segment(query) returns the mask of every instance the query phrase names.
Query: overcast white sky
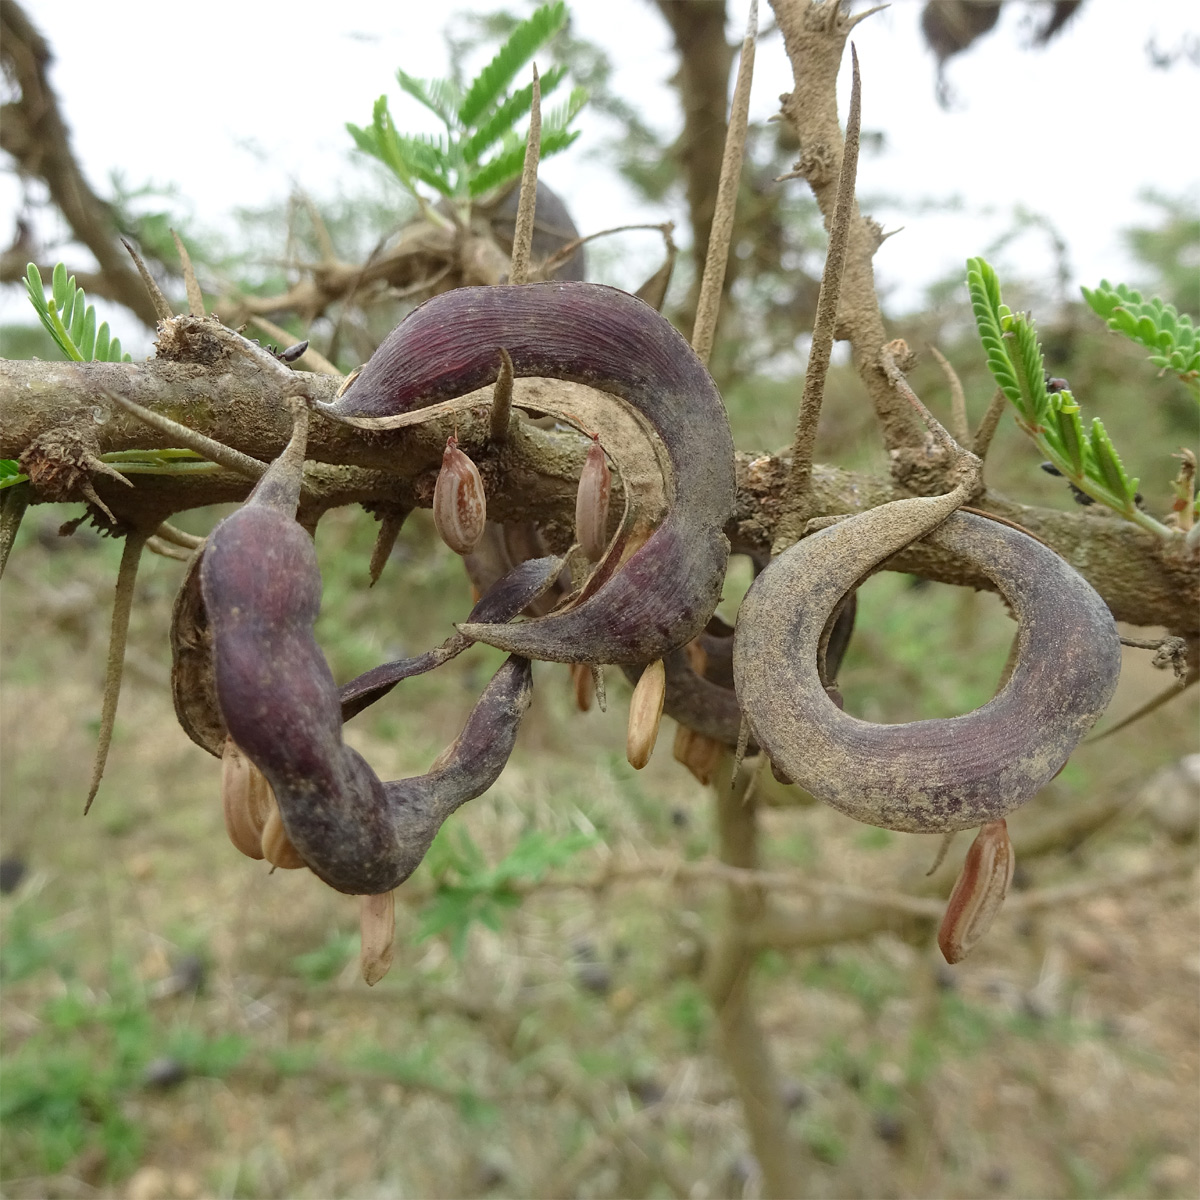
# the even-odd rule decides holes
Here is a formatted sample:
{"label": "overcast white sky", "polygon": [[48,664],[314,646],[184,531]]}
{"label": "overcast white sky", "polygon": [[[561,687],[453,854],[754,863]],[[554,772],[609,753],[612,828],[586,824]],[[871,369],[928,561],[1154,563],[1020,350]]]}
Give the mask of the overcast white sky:
{"label": "overcast white sky", "polygon": [[[886,227],[906,227],[882,247],[875,267],[897,303],[919,303],[923,286],[987,247],[1018,204],[1047,215],[1067,237],[1077,283],[1128,274],[1118,230],[1149,216],[1137,195],[1150,185],[1170,194],[1200,194],[1197,143],[1178,132],[1200,109],[1200,72],[1185,60],[1168,71],[1150,69],[1145,48],[1150,39],[1169,50],[1200,28],[1200,6],[1193,0],[1089,0],[1067,33],[1045,50],[1017,52],[1030,39],[1029,6],[1007,4],[998,30],[948,68],[959,105],[947,113],[935,103],[933,61],[919,42],[920,0],[900,0],[859,26],[855,34],[864,79],[863,128],[884,131],[888,150],[863,158],[859,193],[890,193],[910,203],[959,194],[966,210],[958,214],[873,210]],[[129,182],[175,183],[200,223],[215,228],[232,208],[283,199],[296,183],[318,198],[355,177],[345,120],[367,123],[373,99],[386,90],[398,120],[419,123],[421,110],[400,94],[392,76],[396,65],[426,78],[448,72],[441,27],[450,11],[494,5],[365,0],[338,5],[299,0],[199,7],[128,0],[102,4],[57,0],[22,0],[57,56],[53,74],[78,155],[98,191],[117,167]],[[666,82],[676,67],[669,34],[648,0],[572,0],[576,31],[604,46],[618,65],[617,86],[672,134],[680,124],[676,100]],[[596,158],[601,135],[584,112],[582,137],[568,153],[546,164],[545,178],[563,194],[584,232],[625,221],[674,219],[684,228],[684,212],[641,208]],[[751,118],[766,119],[791,81],[780,38],[760,45]],[[1050,271],[1044,240],[1030,234],[1008,252],[1008,261],[1028,274]],[[22,196],[9,176],[0,180],[0,236],[8,236]],[[740,37],[747,6],[731,2],[730,38]],[[608,282],[635,287],[640,278],[612,278]],[[11,297],[0,309],[11,320]],[[761,24],[772,20],[764,1]]]}

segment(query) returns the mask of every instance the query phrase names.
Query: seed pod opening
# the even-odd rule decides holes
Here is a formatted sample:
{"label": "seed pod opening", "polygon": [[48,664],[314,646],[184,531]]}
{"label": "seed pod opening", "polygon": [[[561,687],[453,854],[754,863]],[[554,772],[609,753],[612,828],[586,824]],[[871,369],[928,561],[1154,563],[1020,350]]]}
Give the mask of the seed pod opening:
{"label": "seed pod opening", "polygon": [[961,872],[949,899],[946,911],[938,933],[938,944],[947,962],[953,965],[965,958],[986,933],[1000,909],[1011,881],[1015,865],[1015,857],[1004,819],[983,824],[969,850]]}
{"label": "seed pod opening", "polygon": [[611,480],[611,473],[604,450],[600,445],[598,436],[594,436],[581,476],[577,493],[576,514],[576,538],[589,561],[596,562],[603,557],[607,544],[607,534]]}
{"label": "seed pod opening", "polygon": [[447,441],[433,496],[433,513],[435,525],[444,542],[459,555],[466,555],[476,547],[483,535],[486,518],[486,498],[483,483],[478,470],[472,460],[458,448],[456,436],[451,435]]}
{"label": "seed pod opening", "polygon": [[245,756],[231,738],[227,737],[222,758],[221,790],[226,831],[233,845],[246,856],[259,860],[263,859],[262,834],[270,813],[275,807],[275,800],[269,784],[262,772]]}
{"label": "seed pod opening", "polygon": [[652,754],[657,737],[664,702],[666,680],[664,663],[660,658],[645,668],[635,687],[630,706],[627,740],[627,759],[635,769],[643,769]]}

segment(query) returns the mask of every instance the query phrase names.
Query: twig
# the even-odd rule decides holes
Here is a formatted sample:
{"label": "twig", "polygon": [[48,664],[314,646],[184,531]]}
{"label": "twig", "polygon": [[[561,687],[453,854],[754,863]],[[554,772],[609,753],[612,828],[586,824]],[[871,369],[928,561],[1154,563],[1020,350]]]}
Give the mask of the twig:
{"label": "twig", "polygon": [[674,222],[665,222],[657,224],[636,223],[609,228],[578,237],[566,243],[550,255],[543,264],[543,270],[548,275],[573,256],[574,252],[591,241],[623,232],[638,231],[659,231],[669,246],[673,245],[671,235],[674,230]]}
{"label": "twig", "polygon": [[[788,1125],[776,1064],[754,1005],[750,988],[756,954],[748,938],[749,930],[765,911],[766,895],[761,885],[747,889],[737,884],[730,889],[724,926],[708,956],[704,987],[717,1018],[722,1055],[735,1084],[753,1151],[763,1171],[763,1195],[778,1200],[803,1194],[798,1156]],[[732,788],[725,773],[733,768],[727,757],[712,783],[722,866],[731,873],[757,875],[758,839],[757,806],[747,792],[749,775],[743,771]]]}
{"label": "twig", "polygon": [[1087,899],[1098,894],[1106,894],[1139,888],[1166,880],[1191,874],[1196,867],[1194,855],[1184,854],[1166,865],[1159,863],[1152,867],[1115,877],[1107,875],[1050,888],[1034,890],[1006,899],[1005,910],[1011,912],[1024,912],[1057,907]]}
{"label": "twig", "polygon": [[103,774],[113,731],[120,692],[129,622],[137,573],[142,551],[149,536],[148,531],[134,528],[126,535],[117,580],[112,618],[101,721],[90,786],[84,810],[86,816],[97,793]]}
{"label": "twig", "polygon": [[966,408],[965,395],[962,383],[948,359],[933,345],[929,345],[929,349],[940,366],[948,382],[951,396],[951,418],[950,427],[955,439],[964,448],[970,440],[970,432]]}
{"label": "twig", "polygon": [[750,9],[726,138],[716,202],[692,335],[692,346],[703,363],[708,364],[713,346],[732,234],[738,187],[745,148],[750,92],[753,74],[758,21],[757,0],[751,0]]}
{"label": "twig", "polygon": [[1149,715],[1197,682],[1200,678],[1200,674],[1193,674],[1188,678],[1174,683],[1158,695],[1112,726],[1089,738],[1084,744],[1090,745],[1107,738]]}
{"label": "twig", "polygon": [[838,302],[853,212],[861,113],[861,86],[856,52],[852,46],[852,90],[835,208],[818,300],[812,341],[792,452],[792,463],[788,488],[789,507],[798,514],[811,491],[813,455],[825,381],[829,365],[836,326]]}
{"label": "twig", "polygon": [[997,388],[980,422],[971,447],[972,451],[982,462],[986,457],[992,440],[1008,402],[1002,390]]}
{"label": "twig", "polygon": [[520,194],[515,222],[509,281],[510,285],[527,283],[534,226],[541,131],[541,96],[539,75],[535,64],[533,68],[532,96],[529,129],[520,188]]}

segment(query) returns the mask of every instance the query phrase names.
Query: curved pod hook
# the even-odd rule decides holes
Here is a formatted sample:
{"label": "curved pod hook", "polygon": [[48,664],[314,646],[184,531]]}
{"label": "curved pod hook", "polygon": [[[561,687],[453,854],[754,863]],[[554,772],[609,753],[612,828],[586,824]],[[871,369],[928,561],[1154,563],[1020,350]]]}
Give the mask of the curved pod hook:
{"label": "curved pod hook", "polygon": [[788,777],[823,801],[865,823],[901,831],[930,832],[961,830],[997,820],[1028,800],[1055,775],[1110,701],[1120,669],[1120,643],[1110,612],[1092,587],[1054,552],[1014,529],[972,514],[956,513],[924,538],[975,566],[997,584],[1018,618],[1016,665],[1008,682],[988,704],[963,716],[893,725],[870,724],[843,712],[829,699],[816,667],[822,631],[839,599],[882,559],[876,554],[853,551],[872,542],[863,523],[886,519],[885,506],[825,529],[791,547],[759,576],[743,601],[735,632],[734,671],[737,692],[755,739]]}
{"label": "curved pod hook", "polygon": [[663,444],[671,471],[666,515],[647,541],[621,564],[601,563],[601,581],[572,606],[516,625],[468,624],[461,630],[470,637],[524,656],[566,662],[641,663],[656,660],[702,630],[719,600],[729,548],[722,529],[732,513],[735,491],[733,444],[723,403],[709,374],[683,338],[653,308],[625,292],[595,284],[552,282],[514,286],[464,288],[441,294],[415,309],[385,340],[344,394],[326,410],[336,417],[369,427],[479,388],[495,378],[502,347],[511,355],[515,376],[553,378],[585,384],[617,396],[644,417]]}
{"label": "curved pod hook", "polygon": [[321,598],[321,577],[312,540],[294,519],[303,455],[302,430],[263,478],[247,503],[210,533],[200,560],[199,577],[211,644],[216,701],[230,737],[271,783],[289,840],[315,874],[338,890],[356,895],[386,893],[405,880],[419,864],[442,822],[460,806],[488,789],[503,770],[532,694],[530,662],[514,656],[502,665],[474,707],[462,732],[425,775],[384,784],[361,756],[342,741],[342,699],[313,631]]}

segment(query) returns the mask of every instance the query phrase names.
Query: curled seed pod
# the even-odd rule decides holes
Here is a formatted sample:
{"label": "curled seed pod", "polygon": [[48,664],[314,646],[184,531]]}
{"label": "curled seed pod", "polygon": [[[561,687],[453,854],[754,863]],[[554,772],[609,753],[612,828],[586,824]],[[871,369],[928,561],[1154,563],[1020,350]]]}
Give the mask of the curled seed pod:
{"label": "curled seed pod", "polygon": [[594,436],[581,474],[576,501],[576,538],[589,561],[597,562],[603,557],[608,541],[607,533],[612,476],[605,453],[600,445],[599,436]]}
{"label": "curled seed pod", "polygon": [[955,964],[966,957],[989,929],[1005,898],[1015,868],[1015,858],[1005,819],[983,824],[969,850],[950,898],[938,934],[938,945],[948,963]]}
{"label": "curled seed pod", "polygon": [[647,665],[636,685],[631,699],[627,735],[627,759],[635,769],[642,769],[650,758],[656,741],[664,703],[666,684],[665,666],[661,659]]}
{"label": "curled seed pod", "polygon": [[263,859],[262,836],[268,817],[275,807],[275,800],[265,776],[241,751],[231,738],[226,738],[222,759],[221,790],[226,830],[233,845],[245,855],[254,859]]}
{"label": "curled seed pod", "polygon": [[572,380],[615,395],[656,433],[665,454],[665,512],[646,540],[619,557],[610,549],[579,598],[549,614],[516,624],[467,623],[462,632],[515,654],[554,661],[638,664],[658,658],[703,630],[720,597],[730,547],[724,533],[735,499],[733,444],[723,403],[706,369],[678,332],[647,304],[623,292],[593,284],[552,282],[495,288],[459,288],[436,297],[416,309],[385,339],[353,386],[322,412],[364,428],[400,428],[424,406],[464,395],[493,381],[500,347],[510,352],[516,378],[542,377]]}
{"label": "curled seed pod", "polygon": [[372,986],[386,975],[392,964],[395,928],[395,904],[394,892],[360,896],[360,965],[362,977],[368,986]]}
{"label": "curled seed pod", "polygon": [[292,843],[283,824],[278,806],[273,806],[266,819],[261,836],[261,857],[266,858],[273,866],[283,869],[298,869],[307,865]]}
{"label": "curled seed pod", "polygon": [[[908,499],[887,504],[828,527],[788,548],[757,578],[742,603],[735,633],[734,670],[738,698],[757,742],[784,774],[813,796],[866,823],[900,831],[933,832],[973,828],[998,820],[1031,798],[1060,768],[1111,699],[1120,670],[1120,642],[1111,614],[1095,590],[1058,555],[1022,532],[977,515],[940,511],[954,496]],[[953,555],[996,582],[1019,622],[1013,674],[989,703],[963,716],[890,725],[867,723],[840,710],[826,691],[819,667],[822,633],[841,598],[888,555],[922,534],[925,542]],[[941,522],[929,533],[922,512]]]}
{"label": "curled seed pod", "polygon": [[482,479],[474,463],[458,446],[456,437],[451,435],[447,441],[433,495],[433,514],[435,525],[444,542],[459,555],[467,555],[473,550],[483,535],[486,518],[486,499]]}

